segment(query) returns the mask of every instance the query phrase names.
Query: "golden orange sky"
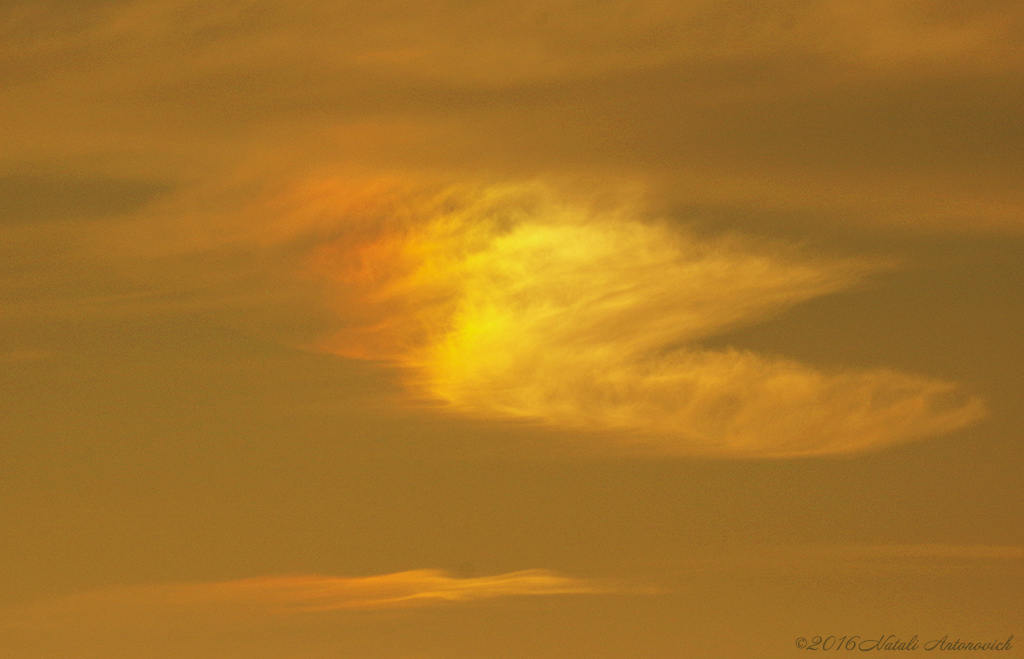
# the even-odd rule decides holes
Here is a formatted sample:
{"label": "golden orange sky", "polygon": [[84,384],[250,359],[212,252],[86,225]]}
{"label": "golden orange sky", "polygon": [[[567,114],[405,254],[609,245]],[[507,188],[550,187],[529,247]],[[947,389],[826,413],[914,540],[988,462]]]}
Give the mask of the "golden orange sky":
{"label": "golden orange sky", "polygon": [[0,656],[15,658],[283,658],[796,657],[798,638],[890,635],[984,643],[1024,637],[1024,491],[1021,487],[1024,374],[1024,4],[1003,0],[954,4],[923,0],[767,2],[356,2],[224,0],[11,0],[0,4],[0,391]]}

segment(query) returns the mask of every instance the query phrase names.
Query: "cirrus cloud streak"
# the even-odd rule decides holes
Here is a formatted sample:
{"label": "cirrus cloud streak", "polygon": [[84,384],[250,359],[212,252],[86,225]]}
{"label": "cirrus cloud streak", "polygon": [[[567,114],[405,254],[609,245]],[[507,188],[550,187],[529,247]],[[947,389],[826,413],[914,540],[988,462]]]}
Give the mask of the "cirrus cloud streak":
{"label": "cirrus cloud streak", "polygon": [[123,607],[175,610],[256,608],[269,613],[308,613],[337,610],[367,610],[391,608],[432,606],[449,602],[466,602],[503,597],[522,596],[614,593],[610,585],[569,577],[549,570],[534,569],[481,577],[456,577],[437,569],[421,569],[388,574],[359,577],[341,577],[314,575],[256,577],[223,582],[150,584],[109,588],[71,595],[29,606],[26,610],[44,609],[48,611],[113,610]]}

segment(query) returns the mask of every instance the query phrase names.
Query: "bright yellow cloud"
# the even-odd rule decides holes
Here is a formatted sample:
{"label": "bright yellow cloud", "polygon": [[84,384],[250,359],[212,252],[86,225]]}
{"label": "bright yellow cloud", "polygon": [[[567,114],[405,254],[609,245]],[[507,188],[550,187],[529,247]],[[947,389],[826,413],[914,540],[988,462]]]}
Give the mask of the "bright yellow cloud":
{"label": "bright yellow cloud", "polygon": [[836,453],[889,445],[962,427],[984,414],[981,400],[957,398],[954,384],[888,370],[827,373],[793,361],[736,350],[711,351],[692,346],[694,342],[740,324],[756,322],[800,302],[852,286],[882,265],[865,260],[813,258],[783,244],[762,244],[741,237],[701,238],[669,223],[642,218],[631,206],[605,207],[561,198],[544,186],[511,186],[446,192],[386,220],[373,220],[318,251],[314,268],[338,282],[342,313],[350,325],[327,343],[327,349],[346,356],[394,362],[404,368],[408,385],[419,394],[446,402],[464,414],[539,420],[562,427],[616,431],[617,435],[671,452],[758,456],[785,456]]}

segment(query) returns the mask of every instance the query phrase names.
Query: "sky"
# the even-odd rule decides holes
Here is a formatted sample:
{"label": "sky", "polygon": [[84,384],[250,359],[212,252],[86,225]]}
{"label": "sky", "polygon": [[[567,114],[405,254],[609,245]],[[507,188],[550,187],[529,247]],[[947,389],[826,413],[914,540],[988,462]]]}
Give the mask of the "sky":
{"label": "sky", "polygon": [[1024,646],[1024,407],[1024,5],[1007,0],[949,1],[517,1],[2,0],[0,13],[0,473],[0,655],[14,659],[608,658],[792,657],[840,640],[931,643],[1011,643],[1001,656],[1018,656]]}

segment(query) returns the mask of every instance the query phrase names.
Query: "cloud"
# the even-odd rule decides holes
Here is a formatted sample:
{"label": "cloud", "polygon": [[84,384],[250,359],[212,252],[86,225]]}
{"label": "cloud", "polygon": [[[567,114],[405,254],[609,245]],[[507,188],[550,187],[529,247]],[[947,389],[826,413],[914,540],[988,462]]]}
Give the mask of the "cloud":
{"label": "cloud", "polygon": [[164,591],[172,601],[236,604],[258,604],[279,607],[280,611],[309,612],[348,609],[376,609],[380,608],[429,606],[450,602],[463,602],[513,596],[524,596],[603,593],[610,591],[594,582],[571,578],[548,570],[535,569],[491,576],[466,578],[454,577],[440,570],[417,570],[384,575],[352,578],[311,576],[254,578],[230,582],[190,586],[170,586]]}
{"label": "cloud", "polygon": [[480,416],[533,419],[561,427],[609,431],[667,452],[778,457],[849,452],[894,444],[963,427],[984,415],[981,400],[960,396],[952,383],[888,370],[827,373],[793,361],[734,349],[711,351],[696,343],[735,326],[762,321],[800,302],[856,285],[884,265],[864,259],[811,257],[790,246],[734,236],[704,238],[669,223],[646,219],[634,205],[592,204],[538,184],[444,190],[433,197],[390,202],[403,211],[364,222],[315,251],[311,268],[337,285],[338,311],[349,325],[325,344],[327,350],[350,357],[394,362],[405,370],[408,387],[423,396],[444,401],[455,411]]}
{"label": "cloud", "polygon": [[[8,2],[4,54],[15,58],[70,53],[89,55],[86,64],[132,66],[103,58],[96,50],[134,50],[148,62],[162,62],[161,72],[170,73],[168,83],[181,78],[186,58],[203,73],[253,62],[265,65],[314,58],[337,67],[362,67],[433,79],[501,83],[557,77],[577,77],[638,68],[680,59],[713,60],[766,55],[771,53],[832,55],[846,60],[881,65],[911,61],[994,60],[1020,64],[1013,51],[1020,39],[1018,28],[1024,15],[1014,3],[994,1],[973,3],[970,7],[931,7],[908,0],[877,0],[852,7],[836,0],[776,1],[755,12],[740,13],[743,4],[728,0],[679,3],[657,0],[600,2],[582,13],[572,0],[465,2],[459,12],[441,12],[436,5],[400,0],[349,3],[343,8],[315,0],[282,3],[253,1],[208,4],[187,0],[139,0],[94,3]],[[145,46],[167,45],[182,39],[175,62],[144,51]]]}
{"label": "cloud", "polygon": [[198,583],[167,583],[113,587],[55,598],[13,610],[11,618],[69,614],[89,615],[90,611],[98,615],[116,614],[132,611],[141,616],[209,611],[228,613],[235,611],[255,611],[267,615],[304,614],[340,610],[367,610],[429,606],[507,597],[614,593],[616,588],[595,581],[573,578],[548,570],[534,569],[490,576],[461,578],[439,570],[421,569],[382,575],[359,577],[337,577],[314,575],[260,577],[220,582]]}
{"label": "cloud", "polygon": [[[900,0],[858,3],[782,0],[751,10],[733,0],[690,2],[596,2],[584,13],[570,0],[466,2],[456,11],[431,2],[302,2],[148,0],[69,3],[16,1],[0,7],[0,89],[5,109],[3,166],[38,165],[45,176],[197,181],[254,160],[385,169],[500,171],[532,176],[539,170],[635,172],[659,180],[684,203],[737,205],[757,209],[812,211],[819,216],[885,224],[941,226],[958,230],[1020,229],[1020,116],[1022,11],[1018,3],[990,0],[955,7]],[[38,215],[59,202],[31,208]]]}
{"label": "cloud", "polygon": [[[108,271],[117,274],[90,286],[87,299],[37,296],[6,308],[5,315],[149,313],[216,308],[248,318],[278,339],[307,345],[318,330],[328,331],[323,305],[340,329],[316,347],[346,357],[397,364],[409,393],[422,400],[440,401],[456,414],[486,418],[526,420],[587,433],[595,442],[644,446],[660,453],[766,457],[837,454],[887,446],[960,429],[985,415],[982,400],[961,394],[955,383],[884,368],[857,371],[823,370],[787,358],[739,349],[707,349],[701,342],[737,327],[760,323],[802,302],[860,285],[893,264],[874,259],[817,255],[786,242],[736,234],[705,235],[646,211],[641,191],[605,181],[441,184],[418,176],[363,177],[306,173],[275,182],[218,180],[157,199],[146,207],[146,221],[110,223],[81,241],[77,269],[64,257],[63,271],[87,282]],[[311,326],[297,331],[295,318]]]}
{"label": "cloud", "polygon": [[[203,583],[163,583],[107,587],[0,609],[0,643],[10,657],[250,657],[345,656],[355,652],[361,656],[405,656],[401,650],[408,633],[418,646],[424,641],[424,628],[417,622],[428,618],[441,626],[440,634],[453,633],[450,623],[479,613],[466,605],[475,602],[635,592],[608,582],[580,579],[541,569],[462,579],[438,570],[425,569],[362,577],[337,577],[320,575],[276,576]],[[430,615],[438,606],[446,609],[440,617]]]}

